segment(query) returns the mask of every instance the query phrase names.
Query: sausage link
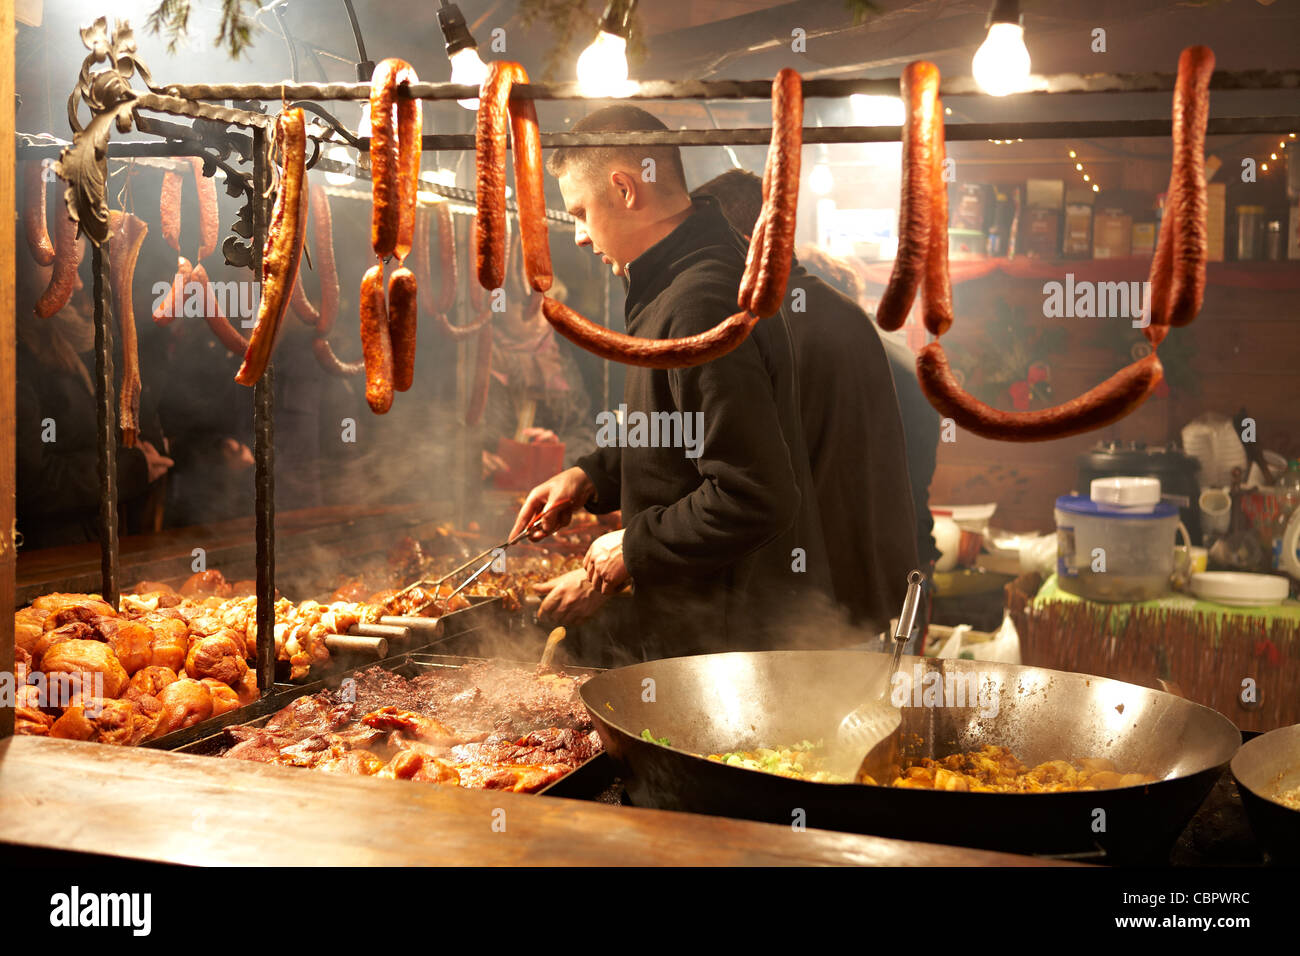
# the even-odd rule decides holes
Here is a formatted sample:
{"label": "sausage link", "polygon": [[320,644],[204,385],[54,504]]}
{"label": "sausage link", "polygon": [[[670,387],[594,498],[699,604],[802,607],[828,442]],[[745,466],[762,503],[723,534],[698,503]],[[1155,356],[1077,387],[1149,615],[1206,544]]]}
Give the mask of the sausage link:
{"label": "sausage link", "polygon": [[110,246],[110,278],[120,333],[123,363],[121,384],[119,392],[119,423],[124,447],[135,447],[139,428],[139,408],[142,385],[139,364],[138,343],[133,300],[133,279],[138,258],[148,227],[144,221],[132,214],[114,210],[109,212]]}
{"label": "sausage link", "polygon": [[[553,285],[553,272],[549,249],[549,237],[545,214],[544,178],[538,121],[534,100],[513,98],[508,103],[510,113],[516,199],[524,269],[528,283],[534,291],[545,293]],[[520,65],[512,77],[512,83],[528,83],[528,75]]]}
{"label": "sausage link", "polygon": [[[407,168],[402,161],[411,162],[411,153],[403,155],[400,142],[396,89],[399,82],[409,82],[408,77],[415,76],[409,64],[397,58],[387,58],[378,63],[372,76],[370,99],[370,122],[371,126],[370,155],[372,182],[372,247],[381,260],[396,253],[403,224],[403,209],[407,206],[406,199],[414,200],[414,192],[404,185]],[[408,231],[406,251],[410,249],[410,235]],[[408,125],[412,118],[408,115]]]}
{"label": "sausage link", "polygon": [[42,266],[49,266],[54,262],[55,252],[47,227],[45,167],[40,161],[26,161],[23,166],[26,203],[24,214],[24,229],[28,248],[35,262]]}
{"label": "sausage link", "polygon": [[[403,263],[413,247],[415,216],[417,205],[422,155],[422,104],[419,99],[403,98],[397,100],[399,189],[398,194],[398,223],[395,253],[399,263]],[[408,64],[398,71],[397,81],[401,86],[419,82],[415,72]]]}
{"label": "sausage link", "polygon": [[195,266],[192,275],[192,282],[198,284],[202,290],[204,305],[203,314],[205,320],[219,342],[233,354],[240,355],[247,350],[249,342],[229,321],[222,311],[204,266],[200,264]]}
{"label": "sausage link", "polygon": [[200,239],[198,252],[195,260],[196,264],[216,250],[220,229],[218,199],[215,178],[203,176],[203,160],[198,157],[191,157],[197,191],[200,216]]}
{"label": "sausage link", "polygon": [[786,68],[779,72],[773,82],[772,95],[773,129],[769,152],[776,152],[771,170],[765,229],[762,238],[762,252],[750,311],[761,318],[769,316],[779,310],[784,299],[793,256],[801,161],[803,103],[801,77],[796,71]]}
{"label": "sausage link", "polygon": [[477,425],[481,420],[486,409],[491,381],[492,328],[489,324],[483,326],[478,337],[474,379],[465,415],[465,423],[470,426]]}
{"label": "sausage link", "polygon": [[1205,135],[1209,108],[1209,85],[1215,62],[1214,54],[1207,46],[1194,46],[1184,49],[1180,56],[1173,111],[1174,164],[1171,177],[1171,194],[1175,215],[1171,236],[1171,269],[1169,325],[1183,326],[1191,322],[1199,311],[1204,297],[1207,250],[1207,200],[1204,170]]}
{"label": "sausage link", "polygon": [[936,94],[933,107],[928,117],[930,152],[930,218],[929,245],[922,288],[922,313],[924,325],[931,334],[938,337],[949,329],[953,321],[952,297],[948,262],[949,244],[949,219],[948,192],[943,167],[945,156],[944,128],[942,104]]}
{"label": "sausage link", "polygon": [[762,206],[753,227],[744,271],[736,305],[743,311],[749,311],[752,304],[767,224],[767,214],[770,202],[771,181],[772,169],[775,162],[776,151],[769,145],[762,182]]}
{"label": "sausage link", "polygon": [[179,174],[172,170],[164,172],[160,196],[160,214],[163,238],[176,252],[180,253],[179,240],[181,221],[182,180]]}
{"label": "sausage link", "polygon": [[291,299],[291,307],[294,312],[304,324],[316,327],[320,321],[320,313],[308,298],[302,284],[302,274],[301,269],[296,277]]}
{"label": "sausage link", "polygon": [[165,327],[184,315],[184,311],[187,288],[192,272],[192,264],[183,256],[178,256],[178,266],[169,290],[153,313],[153,320],[157,325]]}
{"label": "sausage link", "polygon": [[398,267],[390,276],[388,287],[388,320],[393,359],[393,390],[406,392],[413,383],[418,321],[417,284],[415,275],[406,267]]}
{"label": "sausage link", "polygon": [[481,87],[476,128],[476,201],[477,213],[473,229],[472,250],[479,285],[488,290],[500,288],[504,282],[506,253],[506,208],[505,185],[508,98],[511,84],[522,69],[519,64],[507,61],[492,61]]}
{"label": "sausage link", "polygon": [[341,377],[353,376],[364,371],[365,364],[364,359],[349,363],[341,361],[335,354],[327,339],[323,337],[318,337],[313,340],[313,352],[322,368],[328,373]]}
{"label": "sausage link", "polygon": [[78,279],[78,270],[84,250],[81,239],[77,236],[78,224],[63,208],[56,217],[55,256],[48,286],[37,301],[34,313],[41,318],[49,318],[65,307],[76,287]]}
{"label": "sausage link", "polygon": [[548,322],[564,337],[597,356],[640,367],[667,369],[688,367],[702,364],[726,354],[741,344],[748,336],[759,317],[743,311],[732,315],[707,332],[674,339],[650,339],[620,333],[597,325],[548,295],[542,302],[542,310]]}
{"label": "sausage link", "polygon": [[313,261],[315,265],[320,288],[319,318],[316,332],[320,336],[328,335],[332,329],[338,313],[340,292],[340,286],[334,251],[332,228],[332,215],[328,196],[323,187],[313,186],[309,193]]}
{"label": "sausage link", "polygon": [[261,293],[257,318],[242,365],[235,377],[238,383],[251,387],[259,380],[268,365],[280,332],[285,310],[298,272],[304,240],[307,212],[305,119],[301,108],[282,110],[277,121],[277,132],[283,159],[281,179],[262,256]]}
{"label": "sausage link", "polygon": [[931,119],[936,106],[939,72],[934,64],[924,61],[913,61],[906,66],[900,80],[901,97],[906,107],[903,132],[898,250],[887,285],[877,308],[876,319],[881,328],[892,332],[904,324],[911,309],[928,258],[932,217]]}
{"label": "sausage link", "polygon": [[438,295],[434,300],[433,312],[441,314],[449,311],[456,302],[458,279],[458,270],[455,245],[455,231],[449,204],[441,201],[434,206],[433,215],[437,230],[439,261],[439,276]]}
{"label": "sausage link", "polygon": [[[467,300],[471,310],[475,314],[480,314],[490,306],[490,289],[475,280],[474,276],[468,274],[466,280],[468,291]],[[469,226],[472,248],[476,245],[479,229],[479,218],[476,212],[471,218]],[[499,240],[504,248],[505,238],[503,234]],[[474,257],[476,261],[480,261],[476,251]]]}
{"label": "sausage link", "polygon": [[466,338],[480,331],[493,317],[491,310],[485,310],[478,318],[463,326],[452,325],[448,313],[436,313],[436,321],[439,329],[450,338],[457,340]]}
{"label": "sausage link", "polygon": [[1154,350],[1085,393],[1050,409],[1017,413],[994,409],[964,392],[954,378],[941,345],[936,341],[924,347],[917,356],[917,371],[921,386],[930,402],[940,413],[953,419],[957,425],[977,435],[996,440],[1027,442],[1056,439],[1102,427],[1124,417],[1142,403],[1162,379],[1162,367]]}
{"label": "sausage link", "polygon": [[376,264],[365,272],[360,289],[360,329],[367,383],[366,397],[371,410],[377,414],[385,414],[391,407],[394,395],[393,380],[393,356],[384,291],[383,264]]}
{"label": "sausage link", "polygon": [[1154,349],[1158,347],[1169,331],[1169,293],[1172,280],[1171,253],[1174,215],[1167,195],[1166,204],[1156,247],[1152,260],[1148,283],[1148,292],[1144,315],[1147,323],[1142,331]]}

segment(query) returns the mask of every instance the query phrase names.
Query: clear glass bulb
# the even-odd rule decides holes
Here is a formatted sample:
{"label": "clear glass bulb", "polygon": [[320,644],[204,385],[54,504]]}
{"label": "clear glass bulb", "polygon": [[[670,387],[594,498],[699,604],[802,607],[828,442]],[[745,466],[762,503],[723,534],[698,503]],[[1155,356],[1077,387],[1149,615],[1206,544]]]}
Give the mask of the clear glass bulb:
{"label": "clear glass bulb", "polygon": [[[450,57],[451,67],[451,83],[480,87],[487,74],[488,68],[479,55],[476,47],[466,47]],[[479,98],[457,100],[460,106],[469,110],[478,110]]]}
{"label": "clear glass bulb", "polygon": [[1003,96],[1025,90],[1030,72],[1030,57],[1024,42],[1024,33],[1022,25],[1011,23],[995,23],[990,26],[987,37],[975,54],[972,63],[972,72],[976,81],[985,92],[994,96]]}
{"label": "clear glass bulb", "polygon": [[[353,159],[348,147],[341,145],[334,145],[327,149],[325,158],[342,163],[353,164]],[[327,183],[337,186],[346,186],[354,181],[354,177],[351,173],[345,172],[326,171],[324,176]]]}
{"label": "clear glass bulb", "polygon": [[628,79],[628,68],[626,58],[626,39],[602,30],[580,56],[577,62],[577,74],[580,91],[587,96],[626,96],[632,86]]}
{"label": "clear glass bulb", "polygon": [[824,162],[818,162],[814,167],[810,175],[809,184],[812,191],[818,195],[826,195],[831,191],[834,185],[833,177],[829,166]]}

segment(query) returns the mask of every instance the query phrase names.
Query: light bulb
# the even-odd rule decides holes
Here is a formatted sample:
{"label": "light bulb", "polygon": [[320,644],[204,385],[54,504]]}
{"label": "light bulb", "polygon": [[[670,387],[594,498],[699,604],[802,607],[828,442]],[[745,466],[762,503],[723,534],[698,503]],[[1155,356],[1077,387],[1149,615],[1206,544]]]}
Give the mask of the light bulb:
{"label": "light bulb", "polygon": [[[352,158],[347,146],[340,145],[330,146],[325,153],[325,158],[342,163],[352,164]],[[348,172],[326,171],[324,175],[327,183],[337,186],[346,186],[354,181],[354,176]]]}
{"label": "light bulb", "polygon": [[628,81],[628,68],[626,58],[626,39],[603,30],[583,52],[578,59],[576,68],[580,92],[587,96],[626,96],[632,85]]}
{"label": "light bulb", "polygon": [[[476,47],[467,47],[450,56],[451,68],[451,82],[454,84],[480,87],[488,72],[488,68],[479,55]],[[459,105],[468,110],[478,110],[479,98],[457,100]]]}
{"label": "light bulb", "polygon": [[1092,187],[1092,191],[1097,192],[1099,192],[1099,187],[1097,184],[1093,184]]}
{"label": "light bulb", "polygon": [[816,195],[826,195],[831,191],[834,185],[833,177],[829,166],[824,162],[819,162],[813,167],[809,181],[809,186]]}
{"label": "light bulb", "polygon": [[1016,23],[996,22],[990,25],[987,37],[974,56],[972,63],[972,70],[975,80],[986,93],[995,96],[1005,96],[1025,89],[1030,72],[1030,57],[1024,42],[1022,26]]}
{"label": "light bulb", "polygon": [[361,113],[357,129],[357,134],[358,138],[369,138],[372,134],[370,115],[370,104],[368,99],[362,101]]}
{"label": "light bulb", "polygon": [[864,126],[902,126],[905,120],[906,111],[901,99],[895,96],[879,95],[853,94],[849,97],[851,110],[857,125]]}

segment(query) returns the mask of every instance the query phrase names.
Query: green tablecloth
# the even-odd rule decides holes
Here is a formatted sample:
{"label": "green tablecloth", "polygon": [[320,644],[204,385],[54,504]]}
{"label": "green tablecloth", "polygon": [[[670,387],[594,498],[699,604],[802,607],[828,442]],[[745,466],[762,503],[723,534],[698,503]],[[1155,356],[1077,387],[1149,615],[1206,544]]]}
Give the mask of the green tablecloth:
{"label": "green tablecloth", "polygon": [[1222,616],[1252,617],[1266,619],[1280,619],[1300,620],[1300,601],[1288,600],[1281,604],[1258,607],[1234,607],[1200,600],[1187,593],[1172,592],[1158,599],[1135,603],[1121,603],[1091,602],[1065,591],[1059,587],[1057,575],[1053,574],[1044,582],[1033,601],[1034,605],[1052,601],[1083,602],[1110,609],[1123,616],[1129,608],[1162,609],[1197,612]]}

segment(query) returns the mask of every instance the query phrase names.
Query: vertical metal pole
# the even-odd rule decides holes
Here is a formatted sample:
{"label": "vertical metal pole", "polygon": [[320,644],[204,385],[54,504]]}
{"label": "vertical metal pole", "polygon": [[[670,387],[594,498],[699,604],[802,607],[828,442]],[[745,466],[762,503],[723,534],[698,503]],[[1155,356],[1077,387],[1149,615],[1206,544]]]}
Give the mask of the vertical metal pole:
{"label": "vertical metal pole", "polygon": [[[269,363],[264,374],[254,387],[253,403],[254,425],[256,572],[257,674],[259,688],[266,693],[274,683],[275,661],[274,626],[275,587],[273,438],[274,434],[273,398],[274,374],[273,363]],[[268,135],[264,129],[257,127],[254,131],[253,179],[253,275],[260,280],[262,253],[270,218],[270,201],[267,196],[271,178]]]}
{"label": "vertical metal pole", "polygon": [[100,492],[99,529],[101,557],[101,591],[103,600],[115,607],[118,603],[118,556],[117,419],[115,400],[112,325],[112,311],[108,278],[109,238],[101,245],[93,245],[92,259],[96,363],[95,367],[97,463]]}

